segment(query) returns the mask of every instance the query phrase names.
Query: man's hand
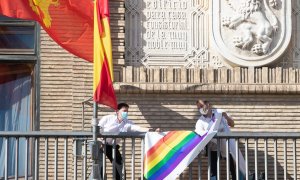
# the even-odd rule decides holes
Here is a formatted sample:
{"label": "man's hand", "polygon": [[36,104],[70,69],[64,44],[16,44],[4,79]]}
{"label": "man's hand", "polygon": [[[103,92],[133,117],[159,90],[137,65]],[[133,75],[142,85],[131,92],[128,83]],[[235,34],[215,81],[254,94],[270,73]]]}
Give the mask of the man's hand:
{"label": "man's hand", "polygon": [[234,120],[229,116],[228,115],[226,112],[222,112],[222,116],[226,119],[228,124],[230,127],[234,127]]}
{"label": "man's hand", "polygon": [[222,116],[227,119],[228,116],[226,112],[222,112]]}

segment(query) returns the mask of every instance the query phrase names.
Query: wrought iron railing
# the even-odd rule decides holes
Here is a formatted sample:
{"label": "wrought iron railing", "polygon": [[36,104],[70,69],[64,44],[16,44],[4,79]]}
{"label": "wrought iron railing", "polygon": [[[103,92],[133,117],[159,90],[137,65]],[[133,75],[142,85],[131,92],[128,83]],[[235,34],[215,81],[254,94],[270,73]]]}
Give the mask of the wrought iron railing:
{"label": "wrought iron railing", "polygon": [[[84,179],[89,179],[91,171],[91,154],[88,145],[92,138],[92,132],[44,132],[0,132],[1,151],[0,162],[4,166],[0,167],[0,179]],[[219,133],[215,137],[218,142],[225,138],[226,146],[226,157],[218,156],[217,164],[218,172],[217,179],[231,179],[229,171],[229,139],[233,139],[236,145],[236,152],[241,150],[246,163],[246,175],[245,179],[297,179],[299,176],[297,154],[299,146],[300,133],[254,133],[234,132],[229,134]],[[101,135],[102,138],[121,138],[120,149],[123,160],[123,179],[143,179],[143,175],[144,133],[122,133],[120,134],[109,134]],[[210,179],[210,153],[201,153],[187,169],[180,175],[179,179]],[[103,176],[110,180],[116,178],[115,165],[115,160],[111,163],[104,159],[103,164]],[[236,163],[236,173],[238,178],[240,172]],[[113,149],[116,149],[117,145],[113,144]],[[219,156],[221,151],[217,151]]]}

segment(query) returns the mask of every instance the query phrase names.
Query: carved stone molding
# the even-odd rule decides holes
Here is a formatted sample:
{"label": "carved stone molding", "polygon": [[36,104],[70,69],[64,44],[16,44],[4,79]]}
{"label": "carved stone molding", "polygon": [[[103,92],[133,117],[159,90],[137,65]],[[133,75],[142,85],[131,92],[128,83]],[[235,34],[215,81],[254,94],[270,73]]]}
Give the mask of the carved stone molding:
{"label": "carved stone molding", "polygon": [[291,15],[291,0],[286,0],[282,1],[278,0],[218,0],[214,1],[211,1],[212,25],[212,38],[213,44],[218,51],[232,64],[243,66],[261,66],[272,63],[281,56],[289,45],[292,30]]}

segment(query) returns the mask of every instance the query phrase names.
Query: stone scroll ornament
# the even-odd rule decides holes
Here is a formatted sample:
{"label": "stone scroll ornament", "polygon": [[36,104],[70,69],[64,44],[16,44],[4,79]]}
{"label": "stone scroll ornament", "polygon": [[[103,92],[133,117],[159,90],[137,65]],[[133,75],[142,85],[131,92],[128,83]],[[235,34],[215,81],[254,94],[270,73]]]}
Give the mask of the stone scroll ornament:
{"label": "stone scroll ornament", "polygon": [[213,35],[212,33],[213,43],[219,52],[232,64],[242,66],[262,66],[271,63],[280,57],[287,47],[289,43],[292,29],[291,20],[291,0],[223,0],[218,0],[216,1],[211,1],[212,5],[212,25]]}

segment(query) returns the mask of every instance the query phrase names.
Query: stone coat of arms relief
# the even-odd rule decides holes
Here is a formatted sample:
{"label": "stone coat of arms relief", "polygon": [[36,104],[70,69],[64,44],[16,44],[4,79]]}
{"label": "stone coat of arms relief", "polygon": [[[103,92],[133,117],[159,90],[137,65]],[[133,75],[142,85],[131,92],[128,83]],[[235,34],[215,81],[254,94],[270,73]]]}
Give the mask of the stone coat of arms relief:
{"label": "stone coat of arms relief", "polygon": [[289,44],[292,30],[291,17],[291,0],[216,0],[211,1],[212,23],[212,40],[214,45],[220,54],[225,57],[228,62],[233,65],[244,66],[261,66],[269,64],[273,62],[281,56]]}

